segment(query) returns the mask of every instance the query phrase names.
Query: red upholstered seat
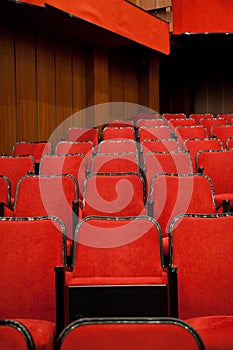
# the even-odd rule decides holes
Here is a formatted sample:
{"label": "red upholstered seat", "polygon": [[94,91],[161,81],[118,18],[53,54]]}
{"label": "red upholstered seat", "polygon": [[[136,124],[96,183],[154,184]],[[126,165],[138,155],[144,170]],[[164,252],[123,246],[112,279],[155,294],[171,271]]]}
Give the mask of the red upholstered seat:
{"label": "red upholstered seat", "polygon": [[157,119],[159,118],[154,119],[150,118],[151,119],[139,119],[137,122],[137,127],[139,128],[143,126],[147,127],[148,126],[156,127],[157,126],[163,126],[165,125],[165,121],[162,119]]}
{"label": "red upholstered seat", "polygon": [[164,152],[179,151],[180,149],[179,145],[177,141],[173,139],[163,139],[159,140],[145,140],[141,143],[142,161],[143,164],[145,156],[148,152]]}
{"label": "red upholstered seat", "polygon": [[208,176],[200,174],[170,174],[166,173],[164,174],[159,174],[153,177],[151,182],[148,209],[148,214],[156,219],[160,225],[162,231],[164,255],[168,257],[169,253],[169,242],[168,238],[169,234],[169,226],[174,217],[180,214],[187,213],[207,213],[209,214],[217,212],[214,196],[212,180]]}
{"label": "red upholstered seat", "polygon": [[84,188],[84,196],[82,217],[93,215],[112,216],[133,216],[145,214],[144,180],[138,173],[128,172],[130,173],[94,173],[89,175],[86,180]]}
{"label": "red upholstered seat", "polygon": [[155,220],[146,216],[128,217],[108,217],[90,216],[81,220],[76,228],[73,267],[72,272],[66,272],[66,287],[67,303],[69,312],[67,322],[73,321],[78,315],[87,316],[140,316],[167,315],[167,275],[163,268],[163,253],[161,247],[161,235],[160,228]]}
{"label": "red upholstered seat", "polygon": [[186,118],[186,114],[182,113],[164,113],[163,116],[164,119],[168,121],[171,119],[182,119]]}
{"label": "red upholstered seat", "polygon": [[72,127],[67,130],[67,137],[66,135],[67,141],[77,142],[84,141],[91,141],[96,147],[98,144],[98,129],[96,128],[86,128]]}
{"label": "red upholstered seat", "polygon": [[171,129],[176,129],[174,128],[179,126],[181,127],[184,126],[194,126],[196,125],[196,121],[194,119],[190,118],[186,118],[182,119],[178,118],[176,119],[171,119],[168,121],[168,125],[169,125]]}
{"label": "red upholstered seat", "polygon": [[208,137],[211,137],[211,128],[216,125],[225,125],[227,124],[227,120],[223,118],[202,118],[199,120],[199,124],[205,126],[207,130]]}
{"label": "red upholstered seat", "polygon": [[227,114],[221,113],[217,115],[217,118],[222,118],[226,120],[228,125],[232,124],[233,116],[233,114]]}
{"label": "red upholstered seat", "polygon": [[0,175],[0,202],[1,202],[7,205],[10,205],[11,199],[11,185],[10,181],[6,176],[2,175]]}
{"label": "red upholstered seat", "polygon": [[93,142],[89,141],[72,142],[70,141],[60,141],[56,146],[55,153],[58,155],[71,154],[78,153],[82,154],[86,157],[87,161],[87,167],[90,171],[93,156],[94,152],[94,146]]}
{"label": "red upholstered seat", "polygon": [[34,341],[32,335],[25,326],[26,325],[16,320],[10,319],[3,319],[1,320],[0,321],[0,349],[5,350],[35,350],[35,346]]}
{"label": "red upholstered seat", "polygon": [[191,118],[195,120],[197,125],[198,123],[199,125],[200,120],[205,118],[206,119],[214,119],[214,118],[213,114],[209,113],[193,113],[189,115],[189,118]]}
{"label": "red upholstered seat", "polygon": [[103,140],[107,140],[114,139],[114,140],[121,139],[128,139],[135,140],[135,130],[134,128],[129,126],[124,127],[120,127],[106,126],[108,127],[104,127],[102,131],[102,138]]}
{"label": "red upholstered seat", "polygon": [[56,299],[59,305],[60,301],[58,294],[56,297],[55,278],[54,266],[59,266],[64,267],[66,264],[66,243],[65,228],[61,221],[54,217],[32,217],[28,218],[0,218],[0,229],[1,235],[0,248],[4,255],[0,268],[1,279],[0,280],[0,297],[1,301],[0,314],[0,319],[10,318],[19,320],[26,326],[32,335],[37,349],[40,350],[52,350],[54,345],[54,339],[56,332],[56,327],[60,331],[64,321],[63,316],[59,314],[59,308],[56,312]]}
{"label": "red upholstered seat", "polygon": [[153,140],[170,139],[171,137],[171,131],[169,127],[167,126],[154,126],[156,127],[150,126],[143,126],[138,129],[139,138],[139,142],[141,143],[145,140]]}
{"label": "red upholstered seat", "polygon": [[114,127],[125,127],[129,126],[130,127],[134,127],[134,121],[131,119],[115,119],[113,120],[109,120],[104,123],[104,127],[109,127],[107,126]]}
{"label": "red upholstered seat", "polygon": [[51,153],[52,151],[52,147],[51,143],[47,141],[31,142],[30,142],[21,141],[16,143],[13,147],[13,156],[16,156],[29,155],[33,157],[36,163],[39,163],[41,158],[46,154]]}
{"label": "red upholstered seat", "polygon": [[194,172],[197,172],[198,171],[196,167],[196,155],[199,151],[204,150],[219,150],[223,149],[222,144],[220,140],[216,138],[217,139],[205,138],[192,138],[185,140],[184,145],[185,149],[189,151],[193,166]]}
{"label": "red upholstered seat", "polygon": [[122,153],[98,153],[94,156],[91,171],[95,173],[101,173],[105,172],[105,173],[109,172],[113,173],[122,172],[139,172],[139,160],[136,153],[128,152],[124,152]]}
{"label": "red upholstered seat", "polygon": [[233,136],[233,125],[214,125],[216,126],[212,126],[210,131],[211,137],[215,137],[219,138],[222,142],[224,148],[226,148],[226,142],[228,138]]}
{"label": "red upholstered seat", "polygon": [[233,149],[233,136],[228,138],[227,137],[226,144],[226,149]]}
{"label": "red upholstered seat", "polygon": [[142,350],[170,350],[172,345],[172,350],[204,350],[203,342],[197,332],[187,323],[178,319],[170,318],[161,318],[141,318],[89,319],[84,319],[74,322],[66,327],[60,335],[56,345],[56,350],[68,350],[73,349],[77,346],[81,350],[91,350],[95,348],[118,350]]}
{"label": "red upholstered seat", "polygon": [[214,186],[215,198],[218,207],[222,203],[224,199],[229,199],[231,202],[231,207],[233,204],[233,184],[232,180],[233,166],[233,150],[216,150],[212,151],[198,151],[196,160],[197,168],[201,171],[209,176],[212,180]]}
{"label": "red upholstered seat", "polygon": [[172,315],[185,320],[193,326],[201,336],[207,350],[228,350],[232,348],[233,344],[233,331],[232,333],[233,319],[232,284],[231,271],[230,267],[233,262],[233,238],[232,234],[233,216],[230,214],[206,215],[196,214],[188,214],[179,216],[171,223],[170,230],[170,238],[172,258],[171,263],[171,280],[176,284],[171,283],[171,305],[174,307]]}
{"label": "red upholstered seat", "polygon": [[174,131],[178,142],[179,142],[181,148],[184,148],[184,143],[186,139],[193,138],[206,138],[208,137],[207,130],[203,125],[197,125],[193,126],[177,126]]}
{"label": "red upholstered seat", "polygon": [[0,173],[1,175],[5,175],[9,180],[11,185],[11,204],[13,204],[15,195],[16,189],[17,184],[20,178],[24,176],[29,172],[34,173],[35,171],[35,162],[33,157],[29,156],[14,156],[16,157],[8,156],[0,156]]}
{"label": "red upholstered seat", "polygon": [[98,153],[115,153],[130,152],[137,153],[137,145],[136,141],[128,139],[122,139],[120,140],[104,140],[99,143],[98,148]]}

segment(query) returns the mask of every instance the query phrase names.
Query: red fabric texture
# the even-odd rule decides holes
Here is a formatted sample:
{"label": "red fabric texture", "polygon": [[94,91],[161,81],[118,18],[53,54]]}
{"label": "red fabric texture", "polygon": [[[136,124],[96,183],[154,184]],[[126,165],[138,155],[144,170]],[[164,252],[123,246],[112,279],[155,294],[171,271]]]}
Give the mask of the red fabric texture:
{"label": "red fabric texture", "polygon": [[68,174],[73,175],[78,182],[79,190],[79,195],[81,199],[83,195],[83,187],[86,176],[87,165],[85,156],[82,154],[69,154],[67,155],[48,155],[42,158],[40,165],[40,175],[49,175]]}
{"label": "red fabric texture", "polygon": [[172,4],[173,14],[173,34],[180,34],[185,32],[196,33],[218,33],[233,32],[233,21],[232,2],[227,0],[207,0],[205,1],[195,0],[191,2],[183,0],[173,0]]}
{"label": "red fabric texture", "polygon": [[127,126],[134,127],[134,121],[132,120],[127,119],[125,120],[121,119],[123,120],[114,119],[116,120],[112,120],[106,121],[105,126],[118,127],[125,127]]}
{"label": "red fabric texture", "polygon": [[232,180],[233,166],[233,150],[228,150],[226,151],[222,150],[210,152],[206,151],[200,151],[197,155],[197,167],[204,167],[204,173],[208,175],[211,179],[213,183],[215,195],[226,193],[233,193],[233,184]]}
{"label": "red fabric texture", "polygon": [[125,139],[121,140],[105,140],[100,142],[98,148],[98,152],[103,153],[115,153],[130,152],[137,153],[137,143],[133,140],[128,139]]}
{"label": "red fabric texture", "polygon": [[200,123],[200,120],[207,119],[212,119],[214,118],[213,114],[209,113],[200,114],[194,113],[192,114],[191,115],[190,113],[189,118],[191,118],[195,120],[197,125]]}
{"label": "red fabric texture", "polygon": [[143,179],[136,173],[120,173],[116,174],[99,174],[88,177],[85,184],[84,197],[83,217],[91,215],[116,216],[132,216],[143,215],[145,212],[144,202]]}
{"label": "red fabric texture", "polygon": [[141,146],[142,148],[142,154],[143,160],[148,152],[166,152],[177,151],[179,150],[179,146],[177,142],[173,139],[166,139],[162,140],[147,140],[143,141]]}
{"label": "red fabric texture", "polygon": [[73,238],[73,221],[72,201],[77,200],[77,189],[76,184],[71,177],[67,176],[27,176],[20,181],[13,214],[14,217],[46,216],[51,215],[55,216],[61,219],[65,226],[67,233],[67,237]]}
{"label": "red fabric texture", "polygon": [[5,253],[0,266],[0,272],[1,276],[0,283],[0,297],[1,301],[0,312],[0,318],[26,318],[44,320],[55,322],[55,281],[54,266],[59,266],[64,265],[63,259],[62,240],[62,233],[60,225],[53,220],[43,220],[11,221],[2,219],[0,222],[1,237],[0,244],[1,251]]}
{"label": "red fabric texture", "polygon": [[179,126],[175,128],[175,133],[178,141],[181,147],[182,148],[186,139],[193,138],[206,138],[208,137],[207,133],[207,129],[204,126],[200,125],[196,125],[194,126]]}
{"label": "red fabric texture", "polygon": [[176,127],[181,126],[181,127],[184,126],[194,126],[196,125],[196,121],[192,118],[179,119],[180,118],[176,119],[171,119],[170,118],[169,123],[168,123],[172,130],[173,129]]}
{"label": "red fabric texture", "polygon": [[233,136],[233,125],[224,125],[218,126],[220,125],[216,125],[211,127],[211,132],[210,132],[212,137],[215,136],[221,140],[224,147],[225,149],[226,147],[226,141],[228,138]]}
{"label": "red fabric texture", "polygon": [[112,127],[108,126],[110,127],[105,127],[102,132],[102,136],[103,140],[108,140],[115,139],[113,140],[122,139],[126,139],[135,140],[135,131],[133,127]]}
{"label": "red fabric texture", "polygon": [[125,172],[138,172],[139,170],[139,165],[137,157],[135,153],[129,153],[107,154],[102,154],[98,153],[93,159],[92,170],[92,172],[97,173],[104,172],[102,173],[112,172],[110,173]]}
{"label": "red fabric texture", "polygon": [[201,118],[199,122],[199,124],[205,126],[207,130],[208,136],[209,137],[211,137],[211,132],[210,132],[212,127],[216,125],[225,125],[227,124],[227,120],[222,118],[223,119],[217,118],[219,119],[214,118],[208,119],[210,118]]}
{"label": "red fabric texture", "polygon": [[231,350],[233,347],[233,331],[232,333],[233,325],[233,316],[210,316],[208,317],[190,318],[186,320],[198,333],[201,337],[207,350]]}
{"label": "red fabric texture", "polygon": [[30,155],[36,160],[34,161],[39,163],[41,158],[46,154],[49,153],[51,153],[52,149],[51,148],[51,144],[47,142],[19,142],[15,144],[13,148],[13,156]]}
{"label": "red fabric texture", "polygon": [[182,113],[164,113],[163,115],[163,119],[167,120],[167,121],[171,119],[182,119],[186,118],[186,114]]}
{"label": "red fabric texture", "polygon": [[193,175],[181,175],[177,176],[169,175],[159,175],[152,180],[152,191],[150,195],[150,200],[153,200],[154,206],[153,216],[158,222],[162,230],[163,237],[168,236],[170,222],[176,215],[187,213],[204,213],[212,214],[216,213],[214,197],[209,179],[204,176],[195,174]]}
{"label": "red fabric texture", "polygon": [[1,325],[0,330],[0,349],[5,350],[28,350],[26,340],[23,334],[15,328],[9,326],[5,326]]}
{"label": "red fabric texture", "polygon": [[161,239],[156,225],[148,218],[127,219],[119,221],[109,218],[96,220],[90,218],[81,222],[80,226],[77,232],[78,240],[76,244],[76,258],[73,273],[69,274],[74,278],[78,278],[82,283],[87,284],[91,282],[103,284],[110,283],[124,284],[155,283],[156,279],[161,282],[165,279],[166,274],[164,274],[161,264]]}
{"label": "red fabric texture", "polygon": [[[33,338],[35,345],[36,350],[53,350],[54,348],[55,336],[55,323],[48,321],[44,320],[26,319],[18,319],[23,325],[27,327]],[[9,347],[8,350],[12,350]]]}
{"label": "red fabric texture", "polygon": [[196,139],[187,139],[184,144],[185,149],[189,151],[193,166],[194,172],[197,172],[196,161],[196,157],[197,153],[201,150],[221,150],[222,148],[222,144],[220,140],[218,139],[198,138]]}
{"label": "red fabric texture", "polygon": [[184,174],[193,173],[192,164],[190,156],[188,152],[175,151],[173,152],[166,152],[160,153],[152,152],[147,154],[144,161],[144,167],[146,174],[146,185],[148,196],[149,194],[150,186],[152,177],[159,173],[163,172],[170,173],[177,173]]}
{"label": "red fabric texture", "polygon": [[2,202],[8,205],[10,204],[11,192],[10,183],[9,179],[4,176],[1,176],[0,174],[0,202]]}
{"label": "red fabric texture", "polygon": [[141,144],[144,140],[156,140],[167,139],[171,138],[171,132],[169,128],[169,127],[166,126],[144,127],[143,126],[139,128],[139,140]]}
{"label": "red fabric texture", "polygon": [[96,147],[98,144],[98,129],[96,128],[79,128],[73,127],[67,130],[67,141],[75,142],[86,141],[91,141]]}
{"label": "red fabric texture", "polygon": [[[15,157],[7,156],[1,156],[0,159],[0,173],[1,175],[5,175],[10,180],[11,186],[11,196],[15,198],[16,187],[18,182],[21,177],[25,176],[29,172],[33,172],[34,174],[34,160],[32,157],[28,156]],[[14,169],[14,171],[11,170]]]}
{"label": "red fabric texture", "polygon": [[64,339],[60,349],[63,350],[70,350],[75,348],[89,350],[97,349],[126,350],[149,350],[171,350],[171,345],[173,350],[198,350],[199,348],[193,335],[189,332],[187,328],[180,327],[179,325],[163,324],[145,324],[141,323],[129,324],[126,323],[122,324],[101,324],[80,326],[72,329]]}
{"label": "red fabric texture", "polygon": [[137,122],[137,127],[139,128],[143,126],[148,127],[148,126],[152,126],[156,127],[157,126],[163,126],[165,125],[165,121],[162,119],[139,119]]}
{"label": "red fabric texture", "polygon": [[70,142],[72,141],[62,141],[57,144],[55,152],[58,156],[59,155],[79,153],[84,154],[87,160],[87,165],[88,169],[91,169],[91,166],[94,149],[94,144],[90,141]]}
{"label": "red fabric texture", "polygon": [[172,233],[173,261],[173,265],[177,266],[178,278],[178,296],[179,318],[184,319],[193,317],[231,315],[233,314],[232,283],[231,272],[231,268],[233,261],[233,238],[232,234],[233,216],[226,216],[207,217],[182,217],[177,221]]}

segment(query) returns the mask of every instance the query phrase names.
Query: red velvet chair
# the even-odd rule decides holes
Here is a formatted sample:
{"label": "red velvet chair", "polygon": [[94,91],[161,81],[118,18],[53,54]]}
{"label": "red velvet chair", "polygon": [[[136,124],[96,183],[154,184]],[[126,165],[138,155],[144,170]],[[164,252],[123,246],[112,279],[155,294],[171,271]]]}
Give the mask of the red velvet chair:
{"label": "red velvet chair", "polygon": [[233,114],[229,114],[221,113],[217,115],[217,118],[223,118],[228,122],[226,123],[230,125],[231,123],[232,125],[233,115]]}
{"label": "red velvet chair", "polygon": [[60,155],[50,155],[44,156],[41,160],[39,170],[39,175],[45,175],[50,176],[48,175],[69,174],[74,176],[78,183],[79,194],[79,200],[81,201],[83,197],[83,189],[84,183],[87,173],[87,159],[83,154],[79,153],[74,154]]}
{"label": "red velvet chair", "polygon": [[170,270],[170,286],[172,287],[170,291],[172,311],[172,316],[181,318],[193,326],[200,335],[204,343],[206,350],[227,350],[232,349],[233,343],[233,313],[232,284],[231,267],[233,263],[233,237],[232,233],[233,221],[233,216],[229,214],[208,215],[194,214],[185,214],[175,218],[170,227],[170,248],[172,257]]}
{"label": "red velvet chair", "polygon": [[132,127],[114,127],[106,126],[108,127],[104,127],[102,131],[102,140],[108,140],[115,139],[113,140],[122,139],[128,139],[135,140],[135,129]]}
{"label": "red velvet chair", "polygon": [[[161,173],[153,177],[151,182],[148,206],[148,214],[158,221],[161,228],[163,240],[164,255],[168,258],[169,252],[169,242],[168,238],[169,234],[169,225],[173,218],[178,215],[184,213],[205,213],[209,214],[217,212],[217,209],[214,197],[213,185],[211,180],[207,175],[199,174],[175,174]],[[218,211],[223,212],[222,206]]]}
{"label": "red velvet chair", "polygon": [[44,155],[52,152],[52,147],[51,143],[47,141],[31,142],[30,142],[21,141],[16,143],[13,147],[12,154],[14,156],[18,156],[29,155],[33,157],[36,163],[39,163],[41,159]]}
{"label": "red velvet chair", "polygon": [[195,120],[197,125],[199,124],[200,120],[205,118],[208,119],[214,119],[214,118],[213,114],[209,113],[193,113],[189,115],[189,118],[191,118]]}
{"label": "red velvet chair", "polygon": [[186,114],[184,113],[164,113],[162,116],[165,121],[169,121],[171,119],[183,119],[187,118]]}
{"label": "red velvet chair", "polygon": [[194,126],[179,126],[175,128],[174,132],[176,136],[177,140],[180,145],[181,149],[184,148],[184,143],[186,139],[193,138],[206,138],[208,137],[207,130],[204,126],[200,125],[196,125]]}
{"label": "red velvet chair", "polygon": [[192,162],[189,153],[186,151],[173,151],[171,152],[151,152],[146,154],[145,156],[143,168],[145,173],[146,179],[146,191],[147,197],[149,194],[150,184],[153,177],[157,174],[162,172],[173,173],[177,173],[184,174],[193,173]]}
{"label": "red velvet chair", "polygon": [[225,125],[227,124],[227,120],[223,118],[202,118],[199,120],[199,124],[205,126],[207,130],[208,137],[211,137],[211,127],[217,125]]}
{"label": "red velvet chair", "polygon": [[77,348],[81,350],[91,350],[100,348],[104,350],[110,349],[113,350],[165,350],[204,350],[204,345],[199,335],[192,326],[181,320],[173,318],[120,318],[84,319],[76,321],[67,326],[59,336],[56,346],[56,350],[68,350]]}
{"label": "red velvet chair", "polygon": [[4,216],[19,217],[28,217],[52,215],[60,218],[66,227],[67,236],[68,254],[71,255],[72,251],[73,238],[74,228],[77,222],[78,204],[78,198],[77,181],[70,175],[58,175],[52,176],[32,175],[28,175],[21,178],[18,183],[14,205],[12,209],[4,208]]}
{"label": "red velvet chair", "polygon": [[105,172],[106,173],[129,172],[139,172],[139,160],[136,153],[129,152],[126,152],[122,153],[97,153],[93,158],[92,167],[91,171],[94,173],[101,173]]}
{"label": "red velvet chair", "polygon": [[136,153],[138,152],[137,148],[137,144],[136,141],[128,139],[122,139],[120,140],[104,140],[99,143],[98,148],[98,153],[114,153],[131,152]]}
{"label": "red velvet chair", "polygon": [[155,140],[170,139],[171,137],[171,131],[169,127],[167,126],[147,127],[146,127],[143,126],[138,129],[138,135],[140,144],[141,143],[145,140]]}
{"label": "red velvet chair", "polygon": [[139,128],[143,126],[145,127],[152,126],[152,127],[163,126],[165,125],[165,121],[163,119],[159,119],[157,118],[155,119],[139,119],[136,124],[137,124],[138,129]]}
{"label": "red velvet chair", "polygon": [[75,142],[86,141],[90,141],[96,146],[98,145],[99,137],[97,128],[86,128],[72,127],[67,130],[67,141]]}
{"label": "red velvet chair", "polygon": [[214,125],[216,126],[212,126],[210,131],[211,137],[215,137],[220,139],[222,142],[224,148],[226,148],[226,142],[228,138],[233,136],[233,125]]}
{"label": "red velvet chair", "polygon": [[70,142],[72,141],[61,141],[56,145],[55,154],[60,155],[71,154],[78,153],[82,154],[86,157],[87,161],[87,167],[90,171],[91,165],[94,152],[94,144],[90,141]]}
{"label": "red velvet chair", "polygon": [[34,341],[31,334],[25,326],[20,322],[16,320],[10,319],[1,319],[0,322],[0,349],[5,350],[35,350],[35,346]]}
{"label": "red velvet chair", "polygon": [[186,118],[182,119],[178,118],[179,119],[170,119],[168,122],[168,124],[172,130],[179,126],[181,127],[184,126],[194,126],[196,125],[196,121],[194,119],[190,118]]}
{"label": "red velvet chair", "polygon": [[104,127],[128,127],[126,126],[130,127],[134,127],[134,121],[131,119],[116,119],[112,120],[109,120],[104,123]]}
{"label": "red velvet chair", "polygon": [[86,217],[91,215],[114,216],[133,216],[145,214],[145,212],[144,180],[138,173],[130,172],[125,173],[104,173],[90,174],[85,181],[83,207],[82,213],[80,213],[80,217]]}
{"label": "red velvet chair", "polygon": [[219,139],[205,138],[192,138],[185,140],[184,145],[185,149],[189,151],[192,162],[194,172],[197,172],[198,170],[196,167],[196,155],[199,151],[204,150],[222,150],[223,148],[222,143]]}
{"label": "red velvet chair", "polygon": [[11,186],[11,203],[13,206],[16,189],[17,184],[20,178],[28,174],[29,173],[34,173],[35,171],[35,162],[33,157],[31,156],[0,156],[0,174],[5,176],[9,179]]}
{"label": "red velvet chair", "polygon": [[228,150],[233,149],[233,137],[229,137],[228,139],[227,137],[226,144],[226,149]]}
{"label": "red velvet chair", "polygon": [[11,198],[11,186],[10,181],[6,176],[2,175],[0,175],[0,202],[1,202],[9,206],[10,206]]}
{"label": "red velvet chair", "polygon": [[[60,332],[64,325],[64,310],[61,303],[61,296],[56,293],[55,285],[60,283],[58,276],[56,277],[54,270],[54,266],[59,266],[63,269],[66,265],[66,236],[65,227],[59,219],[54,217],[31,217],[29,218],[0,218],[0,230],[1,234],[0,249],[4,253],[4,257],[1,262],[0,267],[0,297],[1,301],[0,314],[0,319],[15,319],[19,321],[28,329],[32,336],[37,350],[53,350],[56,331]],[[56,309],[56,305],[60,305],[60,308]]]}
{"label": "red velvet chair", "polygon": [[233,207],[233,184],[232,180],[233,168],[233,150],[216,150],[212,151],[198,151],[196,158],[196,164],[198,171],[207,174],[212,180],[214,187],[215,199],[218,207],[222,202],[226,199],[230,200],[230,206]]}
{"label": "red velvet chair", "polygon": [[142,141],[141,145],[142,161],[142,165],[143,163],[143,162],[147,153],[150,152],[164,152],[179,151],[180,149],[179,145],[177,141],[173,139],[163,139],[159,140],[146,140]]}
{"label": "red velvet chair", "polygon": [[164,266],[160,227],[157,222],[148,216],[110,217],[89,216],[80,221],[75,230],[75,242],[72,269],[65,272],[65,294],[67,298],[66,306],[68,311],[66,319],[67,324],[75,319],[85,317],[109,317],[168,316],[167,274],[163,267]]}

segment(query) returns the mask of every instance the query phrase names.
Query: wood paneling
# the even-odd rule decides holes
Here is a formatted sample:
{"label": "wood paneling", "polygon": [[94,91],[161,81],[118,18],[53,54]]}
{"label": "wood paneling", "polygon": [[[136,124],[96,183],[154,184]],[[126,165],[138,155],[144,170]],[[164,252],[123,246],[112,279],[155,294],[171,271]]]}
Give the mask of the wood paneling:
{"label": "wood paneling", "polygon": [[16,68],[16,96],[17,118],[17,140],[31,141],[35,141],[37,140],[36,105],[37,100],[36,97],[36,65],[35,42],[34,31],[30,28],[20,29],[22,28],[16,28],[15,35],[15,46]]}
{"label": "wood paneling", "polygon": [[0,148],[0,152],[3,153],[11,154],[12,150],[12,147],[16,141],[15,102],[15,78],[14,55],[14,34],[12,28],[3,27],[1,24],[0,29],[0,92],[0,113],[1,127]]}
{"label": "wood paneling", "polygon": [[37,113],[38,117],[37,121],[38,127],[38,140],[48,140],[51,135],[54,131],[55,127],[55,77],[54,54],[54,44],[53,39],[49,38],[47,39],[42,36],[38,34],[37,41],[37,100]]}

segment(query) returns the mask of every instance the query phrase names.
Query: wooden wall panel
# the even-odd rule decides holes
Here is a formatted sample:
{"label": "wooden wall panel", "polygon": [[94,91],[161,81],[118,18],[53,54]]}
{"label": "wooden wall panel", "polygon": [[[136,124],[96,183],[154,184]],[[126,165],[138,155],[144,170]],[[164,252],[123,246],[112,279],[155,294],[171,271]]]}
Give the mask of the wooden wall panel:
{"label": "wooden wall panel", "polygon": [[57,41],[55,45],[55,70],[56,88],[55,86],[56,95],[55,100],[56,118],[57,138],[58,140],[65,135],[67,128],[72,125],[73,102],[72,95],[72,70],[71,47],[69,43],[62,41]]}
{"label": "wooden wall panel", "polygon": [[5,27],[1,25],[0,28],[0,89],[0,114],[1,126],[0,149],[0,153],[12,154],[12,147],[16,141],[16,131],[15,108],[15,78],[14,55],[14,34],[12,29]]}
{"label": "wooden wall panel", "polygon": [[37,100],[38,98],[37,106],[37,111],[38,119],[37,117],[38,131],[38,140],[48,140],[50,136],[54,131],[55,127],[55,76],[54,53],[54,44],[53,39],[48,38],[38,35],[37,40]]}
{"label": "wooden wall panel", "polygon": [[15,46],[16,50],[15,54],[16,58],[16,93],[17,115],[17,140],[32,141],[37,141],[36,104],[36,66],[35,43],[34,33],[31,28],[22,29],[20,28],[16,28],[15,37]]}

